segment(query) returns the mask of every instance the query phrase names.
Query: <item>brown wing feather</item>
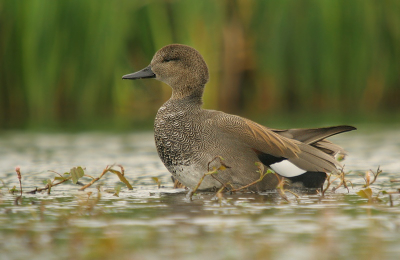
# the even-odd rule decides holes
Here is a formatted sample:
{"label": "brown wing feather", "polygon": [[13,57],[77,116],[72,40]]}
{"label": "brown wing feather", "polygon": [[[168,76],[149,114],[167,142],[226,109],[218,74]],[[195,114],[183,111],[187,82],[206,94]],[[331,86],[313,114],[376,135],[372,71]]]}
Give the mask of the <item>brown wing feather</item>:
{"label": "brown wing feather", "polygon": [[337,172],[338,168],[342,167],[340,163],[333,157],[327,154],[312,146],[305,144],[299,144],[301,151],[298,158],[289,158],[289,161],[293,163],[297,166],[307,171],[320,172]]}
{"label": "brown wing feather", "polygon": [[331,154],[329,155],[334,156],[337,154],[347,155],[347,152],[341,147],[327,140],[324,139],[322,140],[312,144],[312,146],[313,146],[327,154]]}
{"label": "brown wing feather", "polygon": [[214,114],[214,119],[213,121],[222,132],[228,133],[234,138],[239,140],[251,147],[261,152],[278,157],[283,157],[287,158],[292,157],[296,157],[300,150],[297,144],[298,142],[279,135],[275,133],[267,128],[252,121],[238,116],[218,112]]}
{"label": "brown wing feather", "polygon": [[[214,114],[213,121],[221,131],[239,140],[258,152],[278,157],[284,157],[297,166],[307,171],[322,172],[335,172],[341,167],[340,163],[336,161],[332,155],[333,150],[339,149],[340,147],[322,139],[327,136],[333,135],[335,133],[342,132],[349,128],[345,127],[334,130],[328,128],[324,130],[315,129],[309,133],[305,130],[296,130],[292,131],[288,130],[273,130],[258,124],[250,120],[236,116],[219,112]],[[308,134],[305,140],[312,143],[304,143],[295,139],[290,139],[290,137],[296,137],[301,139],[298,135],[302,132]],[[332,152],[326,154],[324,150],[320,150],[318,146]]]}
{"label": "brown wing feather", "polygon": [[268,145],[272,147],[276,147],[283,154],[291,153],[293,157],[294,156],[300,151],[296,144],[288,139],[282,137],[269,130],[269,129],[252,121],[245,119],[244,120],[250,132],[252,132],[253,136],[257,142],[263,142],[263,141]]}
{"label": "brown wing feather", "polygon": [[321,128],[303,129],[290,129],[284,130],[274,129],[270,129],[274,132],[280,135],[284,136],[288,138],[297,140],[307,144],[312,144],[321,140],[340,133],[355,130],[357,129],[355,127],[344,125],[340,125],[342,126],[337,126]]}
{"label": "brown wing feather", "polygon": [[323,152],[332,156],[336,156],[334,155],[339,154],[347,155],[344,149],[338,145],[324,139],[334,135],[349,131],[356,130],[356,128],[352,126],[344,125],[328,127],[323,128],[301,129],[286,129],[288,130],[270,129],[280,135],[293,139],[297,140],[306,144],[310,144]]}

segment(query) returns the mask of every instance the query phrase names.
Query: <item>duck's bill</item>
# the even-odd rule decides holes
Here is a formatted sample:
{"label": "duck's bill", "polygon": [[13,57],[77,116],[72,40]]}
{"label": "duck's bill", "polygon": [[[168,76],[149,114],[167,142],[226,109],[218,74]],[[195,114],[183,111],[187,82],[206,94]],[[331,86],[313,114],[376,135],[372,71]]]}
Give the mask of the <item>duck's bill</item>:
{"label": "duck's bill", "polygon": [[156,76],[153,71],[152,71],[150,66],[147,67],[139,71],[129,74],[123,76],[122,79],[128,79],[135,80],[133,79],[151,78],[155,78]]}

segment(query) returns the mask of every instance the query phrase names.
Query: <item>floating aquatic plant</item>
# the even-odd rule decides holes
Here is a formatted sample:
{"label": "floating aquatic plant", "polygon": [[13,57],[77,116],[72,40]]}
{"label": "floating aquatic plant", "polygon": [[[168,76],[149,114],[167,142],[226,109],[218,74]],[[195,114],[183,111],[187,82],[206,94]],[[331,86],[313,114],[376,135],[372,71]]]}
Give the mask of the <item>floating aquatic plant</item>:
{"label": "floating aquatic plant", "polygon": [[[216,191],[215,198],[217,198],[221,205],[224,196],[224,192],[234,193],[239,191],[243,191],[247,188],[261,181],[268,174],[275,174],[278,180],[278,184],[276,188],[279,194],[285,201],[290,202],[285,192],[289,192],[297,198],[300,197],[290,189],[290,184],[286,178],[276,175],[273,171],[269,170],[265,171],[264,165],[256,162],[257,167],[260,174],[260,178],[248,184],[238,188],[234,188],[230,183],[224,183],[220,181],[216,175],[221,171],[223,171],[230,167],[224,163],[224,159],[221,156],[217,156],[208,163],[209,171],[202,176],[194,189],[189,191],[187,197],[192,201],[192,197],[197,191],[206,176],[211,176],[221,183],[222,187]],[[45,187],[41,188],[37,188],[26,193],[34,194],[37,192],[47,191],[49,195],[54,187],[66,182],[70,181],[75,184],[84,185],[78,190],[83,191],[101,179],[106,173],[110,172],[117,175],[120,180],[131,190],[133,188],[124,175],[124,167],[121,165],[117,165],[121,170],[112,169],[116,165],[107,165],[99,177],[94,177],[85,173],[85,168],[80,166],[72,167],[69,172],[61,174],[55,171],[49,171],[56,174],[53,180],[50,178],[43,180]],[[364,177],[362,176],[365,181],[364,189],[360,190],[356,194],[372,203],[382,202],[378,195],[388,195],[390,206],[394,206],[393,195],[400,195],[400,188],[396,191],[381,191],[375,196],[370,186],[375,183],[382,172],[379,166],[375,172],[371,170],[367,171]],[[333,184],[333,183],[339,181],[337,185],[331,189],[333,193],[342,186],[350,192],[348,184],[353,187],[353,183],[345,178],[350,172],[345,173],[343,167],[337,176],[331,174],[327,176],[326,186],[322,191],[323,196]],[[22,196],[23,192],[21,171],[19,167],[15,168],[20,188],[18,190],[15,185],[8,192],[13,194],[19,192],[21,194],[15,199],[14,204],[19,205],[22,201]],[[122,187],[121,185],[117,185],[113,190],[107,191],[118,197]],[[91,182],[85,185],[80,182],[83,177],[92,178]],[[155,176],[151,178],[157,185],[159,189],[162,181]],[[210,167],[211,162],[216,162],[220,165]],[[101,190],[101,185],[97,185],[98,193],[99,195]],[[87,198],[88,202],[93,192],[89,192]],[[6,186],[2,180],[3,185],[1,188]],[[176,188],[176,180],[173,187]],[[391,180],[391,182],[396,182],[396,180]],[[98,196],[97,200],[101,199]]]}
{"label": "floating aquatic plant", "polygon": [[81,191],[82,191],[89,187],[94,183],[99,180],[108,172],[116,174],[119,178],[128,188],[128,189],[132,190],[133,188],[124,175],[124,169],[122,165],[116,165],[120,168],[120,172],[112,168],[115,165],[107,165],[99,177],[96,178],[84,173],[85,170],[86,169],[80,166],[71,168],[70,172],[65,172],[63,175],[59,173],[54,171],[49,171],[58,174],[53,180],[49,179],[44,180],[43,182],[46,186],[43,188],[37,188],[27,193],[34,193],[39,192],[47,190],[49,195],[52,187],[59,185],[70,180],[75,184],[78,184],[79,179],[83,177],[88,177],[93,180],[79,189]]}

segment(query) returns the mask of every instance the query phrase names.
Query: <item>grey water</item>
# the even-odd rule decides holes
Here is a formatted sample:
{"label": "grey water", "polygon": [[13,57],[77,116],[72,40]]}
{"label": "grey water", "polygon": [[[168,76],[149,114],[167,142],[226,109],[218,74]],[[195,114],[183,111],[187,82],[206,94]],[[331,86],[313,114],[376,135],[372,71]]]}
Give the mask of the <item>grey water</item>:
{"label": "grey water", "polygon": [[[383,195],[381,191],[396,192],[400,187],[400,183],[390,180],[400,180],[400,127],[367,126],[357,131],[336,136],[329,139],[347,149],[348,155],[344,161],[349,189],[342,187],[333,192],[330,188],[324,196],[317,194],[298,193],[299,199],[286,191],[289,202],[282,199],[277,192],[224,194],[222,198],[216,198],[214,193],[197,193],[190,202],[184,189],[174,189],[169,174],[157,156],[151,132],[117,134],[92,132],[74,134],[52,133],[0,132],[0,221],[0,259],[116,259],[206,259],[330,259],[397,259],[400,255],[400,195]],[[123,165],[126,177],[133,186],[133,190],[127,189],[115,174],[109,173],[85,191],[77,191],[81,187],[70,182],[53,187],[50,194],[46,192],[31,194],[25,192],[46,186],[42,182],[57,176],[56,172],[62,174],[77,166],[85,167],[85,174],[98,178],[106,165]],[[370,201],[357,195],[365,183],[363,177],[369,169],[376,171],[379,165],[383,172],[371,187],[374,197],[379,196],[379,200]],[[16,165],[21,168],[23,192],[22,200],[16,203],[17,193],[11,194],[8,190],[15,186],[19,190],[19,184],[15,170]],[[154,176],[162,183],[159,189],[152,177]],[[118,196],[114,195],[116,186],[122,186]],[[85,176],[80,182],[87,183],[92,180]]]}

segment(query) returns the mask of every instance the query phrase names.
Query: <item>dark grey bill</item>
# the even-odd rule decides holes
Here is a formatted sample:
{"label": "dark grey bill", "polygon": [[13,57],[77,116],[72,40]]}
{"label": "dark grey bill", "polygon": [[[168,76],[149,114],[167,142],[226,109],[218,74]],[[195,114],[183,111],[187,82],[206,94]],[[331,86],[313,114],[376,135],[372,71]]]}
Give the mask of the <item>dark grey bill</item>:
{"label": "dark grey bill", "polygon": [[130,79],[135,80],[133,79],[151,78],[155,78],[156,76],[152,70],[151,71],[151,66],[149,66],[139,71],[129,74],[123,76],[122,79]]}

